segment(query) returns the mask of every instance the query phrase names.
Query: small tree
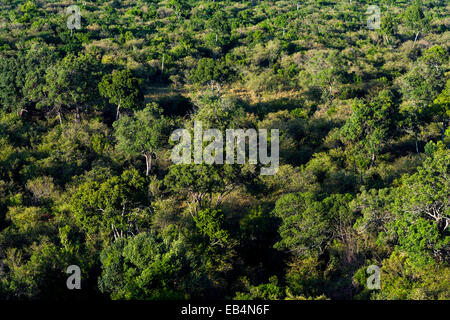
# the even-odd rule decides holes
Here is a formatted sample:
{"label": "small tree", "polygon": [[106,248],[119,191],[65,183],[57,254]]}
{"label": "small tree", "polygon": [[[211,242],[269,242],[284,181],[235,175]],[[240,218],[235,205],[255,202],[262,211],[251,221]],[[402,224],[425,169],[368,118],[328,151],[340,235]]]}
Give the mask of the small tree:
{"label": "small tree", "polygon": [[102,251],[100,258],[102,271],[99,281],[99,287],[101,292],[110,294],[112,299],[181,299],[183,295],[183,289],[188,283],[192,269],[191,260],[187,260],[186,255],[187,248],[182,238],[164,238],[154,232],[147,232],[125,239],[120,239]]}
{"label": "small tree", "polygon": [[187,1],[183,0],[170,0],[169,5],[169,7],[175,10],[178,19],[182,18],[180,17],[187,14],[188,14],[190,9],[191,9]]}
{"label": "small tree", "polygon": [[211,58],[204,58],[200,59],[196,68],[192,70],[190,76],[190,80],[195,83],[203,85],[209,83],[212,90],[216,85],[218,96],[220,92],[221,84],[227,80],[231,73],[231,71],[224,60],[216,61]]}
{"label": "small tree", "polygon": [[316,200],[312,193],[298,193],[282,196],[276,203],[274,211],[275,216],[281,219],[281,224],[279,228],[280,240],[274,247],[278,249],[287,249],[295,256],[316,256],[322,254],[331,235],[330,222],[328,218],[323,204]]}
{"label": "small tree", "polygon": [[421,7],[421,3],[419,1],[415,1],[412,5],[408,7],[404,15],[406,24],[415,35],[414,46],[420,33],[426,31],[430,27],[430,23],[429,19],[423,12]]}
{"label": "small tree", "polygon": [[394,15],[389,11],[386,12],[381,19],[381,28],[380,30],[384,37],[387,45],[390,41],[389,37],[391,37],[395,34],[397,26],[397,22]]}
{"label": "small tree", "polygon": [[438,97],[434,100],[433,109],[434,113],[438,115],[438,116],[442,122],[442,126],[441,130],[442,134],[442,142],[444,143],[445,138],[448,124],[450,117],[450,80],[448,80],[444,89]]}
{"label": "small tree", "polygon": [[200,210],[196,216],[194,216],[194,220],[198,229],[203,236],[209,238],[210,242],[209,246],[216,246],[214,245],[224,246],[228,243],[229,233],[223,228],[225,217],[221,210],[215,210],[208,208],[203,210]]}
{"label": "small tree", "polygon": [[118,148],[123,151],[133,156],[143,155],[146,160],[146,175],[148,175],[151,169],[155,151],[168,142],[168,138],[170,126],[170,120],[162,115],[162,111],[156,104],[149,105],[144,109],[135,113],[133,117],[123,117],[114,123],[115,135],[118,141]]}
{"label": "small tree", "polygon": [[227,37],[231,30],[231,28],[229,24],[229,21],[225,12],[221,10],[218,10],[213,16],[209,21],[208,19],[207,25],[212,31],[216,36],[216,43],[218,42],[219,34],[221,39]]}
{"label": "small tree", "polygon": [[121,175],[112,177],[103,182],[91,181],[87,181],[79,186],[76,193],[71,197],[70,208],[76,220],[88,234],[99,234],[106,238],[113,236],[114,240],[134,235],[139,232],[139,225],[148,223],[147,203],[145,201],[145,179],[141,177],[135,169],[124,171]]}
{"label": "small tree", "polygon": [[317,53],[314,57],[312,57],[309,63],[309,71],[312,77],[312,83],[320,89],[322,93],[322,97],[323,101],[331,101],[335,95],[344,79],[345,75],[344,63],[341,55],[337,50],[333,50],[326,53],[322,52]]}
{"label": "small tree", "polygon": [[368,103],[354,103],[352,116],[348,119],[345,125],[341,128],[340,135],[341,141],[350,146],[357,154],[361,154],[363,158],[363,163],[368,163],[367,155],[370,155],[370,164],[374,165],[377,155],[381,150],[384,144],[394,135],[395,121],[398,115],[397,110],[393,102],[393,97],[390,91],[386,90],[380,92],[379,96]]}
{"label": "small tree", "polygon": [[118,120],[120,113],[120,107],[131,108],[135,108],[139,103],[142,97],[140,90],[140,85],[141,81],[133,76],[131,71],[127,70],[122,70],[120,71],[115,71],[111,74],[105,75],[102,79],[98,86],[99,87],[99,91],[102,96],[110,99],[109,101],[117,105],[116,120]]}
{"label": "small tree", "polygon": [[80,122],[80,105],[85,105],[90,101],[95,100],[97,94],[96,90],[92,90],[98,82],[96,74],[96,64],[95,57],[88,55],[83,55],[77,56],[70,54],[65,58],[56,64],[48,69],[45,77],[46,81],[44,88],[46,94],[45,103],[54,107],[54,110],[57,114],[60,122],[62,125],[62,118],[63,108],[75,109],[75,121]]}
{"label": "small tree", "polygon": [[401,108],[403,116],[403,127],[414,133],[416,140],[416,152],[419,153],[418,146],[418,132],[421,126],[432,117],[435,110],[433,110],[433,102],[445,86],[444,66],[446,61],[445,56],[445,51],[439,47],[432,47],[425,52],[423,56],[417,62],[401,79],[400,84],[400,88],[403,95],[404,102]]}

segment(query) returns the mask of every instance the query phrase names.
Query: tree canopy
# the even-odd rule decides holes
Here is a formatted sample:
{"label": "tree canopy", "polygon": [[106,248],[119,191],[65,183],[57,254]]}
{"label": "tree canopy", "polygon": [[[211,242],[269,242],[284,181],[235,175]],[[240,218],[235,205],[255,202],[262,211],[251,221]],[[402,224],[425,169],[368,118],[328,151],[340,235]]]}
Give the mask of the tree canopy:
{"label": "tree canopy", "polygon": [[[449,105],[450,79],[448,1],[429,0],[405,1],[381,0],[327,1],[115,0],[109,1],[13,0],[0,3],[0,300],[72,300],[185,299],[204,300],[245,299],[313,300],[450,299],[450,194]],[[227,153],[227,130],[244,134],[234,140],[232,152],[244,149],[243,161],[214,161]],[[192,158],[196,148],[202,149],[202,161],[179,162],[173,157],[186,137],[195,141],[180,150]],[[80,271],[82,290],[67,288],[68,266]],[[380,270],[380,288],[370,286],[370,270]],[[261,174],[271,153],[275,170],[268,175]],[[178,142],[170,137],[183,132]]]}

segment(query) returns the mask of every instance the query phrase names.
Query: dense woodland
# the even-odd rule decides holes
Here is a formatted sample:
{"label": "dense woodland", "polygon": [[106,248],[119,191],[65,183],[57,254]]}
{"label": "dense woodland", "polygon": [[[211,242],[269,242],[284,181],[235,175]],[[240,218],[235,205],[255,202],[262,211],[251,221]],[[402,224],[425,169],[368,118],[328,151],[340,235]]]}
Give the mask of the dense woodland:
{"label": "dense woodland", "polygon": [[[298,1],[94,0],[77,1],[41,0],[0,0],[0,299],[446,299],[450,299],[450,129],[449,2],[445,0],[401,1],[302,0]],[[170,158],[170,133],[177,128],[191,128],[196,120],[211,128],[259,128],[280,130],[280,168],[275,175],[261,176],[255,165],[175,165]],[[67,266],[78,265],[82,272],[82,290],[67,290]],[[368,265],[381,267],[381,290],[369,290],[366,285]],[[367,26],[369,4],[380,6],[381,27],[372,31]],[[81,9],[81,29],[69,29],[67,8],[75,4]]]}

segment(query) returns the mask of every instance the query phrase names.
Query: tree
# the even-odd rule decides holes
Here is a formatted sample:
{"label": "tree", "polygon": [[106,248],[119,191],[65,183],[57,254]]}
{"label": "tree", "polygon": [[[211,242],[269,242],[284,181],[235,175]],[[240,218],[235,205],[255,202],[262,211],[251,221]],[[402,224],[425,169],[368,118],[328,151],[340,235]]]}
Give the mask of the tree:
{"label": "tree", "polygon": [[424,267],[419,267],[415,266],[408,254],[398,251],[394,251],[389,258],[383,261],[381,271],[381,290],[378,292],[373,292],[372,298],[378,300],[446,300],[450,299],[450,284],[448,280],[450,276],[450,268],[445,265],[441,265],[433,263]]}
{"label": "tree", "polygon": [[230,33],[231,29],[229,24],[229,20],[226,17],[227,13],[223,12],[225,11],[221,9],[218,9],[214,14],[211,19],[210,18],[207,22],[207,26],[216,34],[216,42],[217,44],[218,40],[220,34],[221,39],[228,37],[229,32]]}
{"label": "tree", "polygon": [[439,94],[445,86],[444,67],[446,60],[445,51],[439,47],[433,47],[424,52],[423,56],[413,66],[400,80],[400,88],[403,95],[403,103],[399,109],[403,119],[400,124],[414,133],[416,142],[416,152],[419,153],[418,144],[418,132],[421,125],[430,120],[433,116],[433,101]]}
{"label": "tree", "polygon": [[111,246],[104,249],[101,254],[102,273],[99,279],[99,287],[102,292],[109,293],[112,299],[146,299],[150,300],[169,299],[180,299],[185,297],[183,284],[190,277],[191,269],[186,256],[186,249],[182,238],[173,239],[173,237],[163,238],[154,232],[140,234],[128,239],[120,239],[114,242]]}
{"label": "tree", "polygon": [[383,2],[386,6],[388,8],[395,4],[396,0],[382,0],[382,4]]}
{"label": "tree", "polygon": [[387,225],[395,219],[395,215],[392,211],[391,207],[395,201],[395,193],[391,188],[379,189],[380,190],[373,189],[367,190],[363,187],[361,191],[357,196],[353,204],[355,209],[360,212],[362,216],[357,221],[355,228],[360,231],[370,235],[378,236],[378,233],[383,232],[387,230]]}
{"label": "tree", "polygon": [[352,116],[348,119],[340,131],[340,140],[350,145],[359,157],[363,157],[362,165],[365,166],[368,161],[363,159],[370,155],[370,165],[374,165],[377,155],[385,144],[394,136],[396,121],[398,117],[397,109],[393,101],[393,94],[387,90],[382,90],[377,97],[368,103],[358,102],[354,104]]}
{"label": "tree", "polygon": [[61,285],[66,277],[63,271],[67,266],[68,260],[57,246],[47,240],[40,243],[34,243],[32,247],[30,257],[24,258],[24,251],[17,248],[9,248],[5,253],[5,257],[4,261],[6,265],[10,270],[7,276],[0,279],[0,288],[3,287],[9,297],[17,299],[49,299],[55,294],[60,297],[68,292]]}
{"label": "tree", "polygon": [[92,55],[81,55],[77,56],[70,54],[62,60],[48,69],[45,77],[46,83],[44,90],[46,97],[43,102],[49,106],[54,106],[54,109],[58,116],[61,125],[62,123],[63,106],[75,109],[75,121],[80,122],[81,118],[80,114],[81,106],[96,100],[97,92],[92,88],[96,88],[98,82],[97,75],[98,63]]}
{"label": "tree", "polygon": [[120,107],[133,109],[137,108],[142,98],[142,95],[140,91],[140,87],[141,81],[133,76],[131,71],[127,70],[117,71],[117,70],[112,73],[104,76],[98,86],[100,94],[104,97],[109,98],[110,103],[113,103],[117,105],[116,120],[119,120],[120,111]]}
{"label": "tree", "polygon": [[186,0],[170,0],[169,5],[169,7],[173,8],[175,11],[178,19],[180,19],[183,15],[188,14],[188,13],[191,8]]}
{"label": "tree", "polygon": [[405,20],[406,24],[410,29],[411,31],[415,33],[414,46],[420,33],[427,31],[430,26],[429,18],[423,13],[421,6],[421,2],[416,0],[413,4],[408,7],[404,15]]}
{"label": "tree", "polygon": [[224,246],[228,243],[229,233],[223,229],[224,219],[224,215],[221,210],[213,210],[208,208],[198,212],[198,213],[194,218],[195,223],[202,235],[208,237],[210,240],[210,246],[219,245]]}
{"label": "tree", "polygon": [[311,58],[308,64],[310,69],[311,69],[310,74],[312,78],[313,84],[318,86],[322,92],[322,99],[325,101],[329,101],[333,99],[335,92],[344,78],[345,72],[343,66],[344,66],[341,54],[337,50],[333,50],[326,52],[319,52]]}
{"label": "tree", "polygon": [[381,18],[381,27],[380,31],[381,31],[385,38],[386,43],[389,44],[389,37],[391,37],[395,34],[397,26],[397,22],[395,16],[388,10]]}
{"label": "tree", "polygon": [[45,102],[46,98],[44,90],[46,85],[45,76],[49,68],[55,64],[57,60],[57,55],[51,47],[40,45],[35,45],[25,54],[19,55],[19,59],[21,66],[21,74],[19,77],[18,81],[23,89],[23,94],[24,100],[23,104],[26,111],[28,107],[34,106],[38,109],[46,108]]}
{"label": "tree", "polygon": [[438,97],[434,100],[433,105],[433,111],[438,117],[442,123],[441,133],[442,139],[443,144],[447,133],[447,128],[450,117],[450,78],[447,82],[445,87]]}
{"label": "tree", "polygon": [[46,72],[54,65],[56,58],[56,54],[52,49],[45,45],[33,45],[29,50],[19,52],[16,57],[4,58],[0,59],[0,86],[1,90],[0,97],[0,104],[9,112],[17,112],[20,117],[31,108],[35,106],[39,109],[44,104],[40,103],[46,99],[44,88],[46,84],[45,79]]}
{"label": "tree", "polygon": [[20,66],[16,58],[2,58],[0,61],[0,105],[8,111],[14,110],[18,105],[22,97],[21,87],[17,83],[18,78],[18,74]]}
{"label": "tree", "polygon": [[365,209],[367,213],[379,211],[379,204],[386,202],[382,213],[379,217],[383,232],[378,234],[378,243],[383,246],[390,245],[407,254],[412,264],[419,268],[435,262],[443,262],[448,261],[450,250],[450,238],[449,234],[450,218],[449,200],[450,194],[450,183],[449,179],[450,167],[450,152],[441,142],[434,146],[434,151],[425,160],[422,166],[412,175],[406,174],[401,178],[399,186],[388,192],[384,191],[378,194],[384,198],[365,203],[369,206]]}
{"label": "tree", "polygon": [[38,16],[42,14],[42,10],[39,9],[37,4],[36,1],[32,0],[28,0],[23,4],[19,7],[22,14],[20,18],[19,17],[18,22],[23,23],[28,23],[34,20]]}
{"label": "tree", "polygon": [[[255,176],[250,167],[246,165],[216,164],[197,164],[175,164],[170,167],[168,172],[164,179],[166,185],[171,191],[187,195],[190,203],[190,210],[192,215],[196,214],[198,210],[205,207],[212,208],[216,205],[220,205],[229,194],[241,185],[249,184],[254,180]],[[246,118],[242,108],[237,108],[231,101],[220,98],[214,95],[201,96],[195,103],[198,107],[197,113],[193,114],[187,125],[188,128],[192,129],[196,121],[201,121],[204,128],[213,128],[224,131],[228,128],[239,127],[246,127],[246,121],[251,122],[251,119]],[[191,156],[191,150],[188,155]]]}
{"label": "tree", "polygon": [[326,218],[325,209],[322,203],[316,200],[315,196],[311,193],[298,193],[285,195],[276,202],[274,212],[276,216],[282,220],[279,230],[281,240],[274,247],[280,249],[286,248],[296,256],[315,256],[323,253],[326,245],[331,234],[330,229],[330,221]]}
{"label": "tree", "polygon": [[402,191],[407,197],[408,201],[403,204],[407,212],[420,216],[431,219],[435,222],[437,230],[443,235],[450,226],[450,205],[449,201],[450,193],[450,151],[441,143],[439,143],[435,152],[429,157],[425,161],[422,167],[419,167],[416,173],[409,177],[404,177]]}
{"label": "tree", "polygon": [[136,170],[126,170],[121,175],[112,177],[103,182],[92,181],[88,181],[79,186],[78,190],[72,196],[70,202],[70,207],[76,220],[86,232],[92,235],[98,233],[108,238],[111,234],[115,240],[134,235],[140,230],[140,226],[145,225],[148,221],[148,207],[145,200],[145,180],[138,174]]}
{"label": "tree", "polygon": [[146,175],[148,176],[152,168],[152,161],[155,156],[155,152],[168,143],[169,132],[171,125],[170,119],[162,115],[162,110],[155,104],[150,104],[145,109],[136,112],[132,117],[123,117],[114,123],[115,135],[118,142],[117,148],[122,151],[133,156],[144,155],[146,162]]}
{"label": "tree", "polygon": [[228,78],[231,72],[223,59],[217,60],[210,58],[203,58],[198,61],[197,67],[191,71],[190,80],[194,82],[194,83],[203,84],[209,83],[212,88],[216,85],[218,94],[220,93],[221,83],[225,82]]}
{"label": "tree", "polygon": [[[225,198],[229,194],[245,181],[244,177],[239,166],[227,165],[185,164],[177,164],[170,167],[169,171],[164,180],[167,187],[174,192],[183,194],[187,194],[191,205],[190,210],[193,217],[203,206],[211,207],[214,205],[220,205]],[[213,203],[214,199],[216,203]]]}
{"label": "tree", "polygon": [[246,288],[247,292],[237,292],[234,299],[239,300],[280,300],[285,296],[284,292],[284,288],[279,286],[277,276],[273,276],[269,278],[269,283],[265,284],[261,284],[257,286],[251,286],[246,280]]}
{"label": "tree", "polygon": [[423,55],[401,79],[400,84],[404,99],[418,108],[423,108],[428,107],[439,94],[445,85],[444,67],[447,60],[445,50],[439,46],[435,46],[425,51]]}
{"label": "tree", "polygon": [[295,257],[318,257],[325,252],[329,243],[335,240],[339,240],[344,243],[348,240],[346,236],[354,223],[354,218],[349,208],[349,204],[352,199],[351,195],[347,194],[343,195],[338,194],[322,199],[310,192],[289,194],[282,197],[275,203],[274,215],[282,219],[279,229],[281,240],[275,244],[275,248],[282,249],[288,249]]}

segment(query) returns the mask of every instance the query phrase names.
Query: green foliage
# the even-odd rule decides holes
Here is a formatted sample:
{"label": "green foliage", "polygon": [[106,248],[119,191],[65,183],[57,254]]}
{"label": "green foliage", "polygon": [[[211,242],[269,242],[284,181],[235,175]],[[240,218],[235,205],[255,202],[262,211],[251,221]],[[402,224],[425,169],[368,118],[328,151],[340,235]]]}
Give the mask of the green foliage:
{"label": "green foliage", "polygon": [[101,235],[106,236],[112,235],[115,239],[122,238],[138,233],[140,228],[148,223],[149,215],[148,209],[145,205],[145,180],[138,174],[136,170],[126,170],[121,175],[112,177],[103,182],[91,181],[85,183],[81,185],[73,196],[70,202],[70,206],[76,220],[87,233],[94,234],[100,232]]}
{"label": "green foliage", "polygon": [[80,56],[68,55],[60,62],[48,69],[45,77],[46,83],[43,89],[45,97],[40,103],[41,105],[52,106],[61,117],[62,109],[64,106],[76,110],[76,120],[80,122],[80,111],[83,105],[87,105],[91,101],[96,99],[97,93],[96,89],[98,81],[97,76],[98,63],[93,56]]}
{"label": "green foliage", "polygon": [[305,193],[289,194],[281,198],[276,202],[274,212],[276,216],[282,219],[280,230],[281,241],[276,244],[276,248],[285,248],[292,252],[298,256],[316,256],[323,253],[328,243],[335,239],[342,238],[347,229],[353,225],[354,218],[348,207],[349,203],[352,199],[351,195],[332,195],[320,201],[313,193]]}
{"label": "green foliage", "polygon": [[423,13],[421,1],[415,0],[407,9],[404,14],[405,21],[407,26],[416,34],[415,41],[417,40],[419,33],[424,32],[429,28],[430,22],[429,18]]}
{"label": "green foliage", "polygon": [[[81,30],[68,30],[65,1],[14,0],[0,2],[0,223],[0,299],[296,299],[449,299],[449,113],[448,4],[444,1],[346,1],[328,0],[299,2],[171,0],[77,1],[82,13]],[[278,129],[280,138],[280,169],[272,176],[258,176],[260,165],[172,164],[169,136],[174,128],[184,128],[193,133],[193,123],[201,121],[205,129]],[[82,273],[82,290],[66,290],[67,266],[79,265]],[[367,4],[381,7],[381,28],[375,32],[365,27]],[[381,266],[381,289],[373,291],[366,287],[368,265]]]}
{"label": "green foliage", "polygon": [[393,37],[396,33],[398,25],[398,22],[395,15],[390,11],[386,11],[388,12],[382,15],[380,23],[381,23],[381,31],[385,38],[387,44],[388,42],[388,45],[390,41],[390,37]]}
{"label": "green foliage", "polygon": [[143,299],[147,300],[164,299],[179,299],[184,297],[182,284],[183,278],[187,276],[189,265],[185,255],[186,250],[181,239],[163,239],[155,233],[143,233],[128,239],[119,239],[101,253],[102,274],[99,280],[100,291],[110,294],[112,299]]}
{"label": "green foliage", "polygon": [[133,77],[132,72],[128,70],[123,70],[119,71],[115,70],[112,74],[108,74],[104,76],[98,86],[100,94],[104,97],[109,98],[110,103],[117,104],[116,121],[119,117],[120,107],[134,109],[138,108],[141,98],[140,83],[139,79]]}
{"label": "green foliage", "polygon": [[[346,123],[340,130],[341,140],[350,144],[353,148],[352,152],[356,154],[355,156],[357,163],[361,166],[366,167],[374,164],[376,157],[384,146],[395,133],[395,124],[398,117],[398,112],[394,103],[392,93],[388,91],[381,91],[379,95],[368,104],[361,103],[355,103],[353,107],[353,113]],[[370,155],[369,159],[365,158]]]}
{"label": "green foliage", "polygon": [[218,245],[223,246],[227,244],[229,236],[229,233],[223,229],[224,219],[225,218],[222,212],[218,210],[205,209],[198,212],[198,213],[194,218],[197,227],[201,234],[209,238],[211,242],[210,243],[211,246]]}
{"label": "green foliage", "polygon": [[330,235],[330,222],[325,216],[325,208],[321,202],[315,200],[315,196],[311,193],[299,193],[297,194],[290,194],[282,197],[276,203],[274,212],[276,216],[282,219],[282,223],[280,227],[280,235],[282,240],[276,244],[276,248],[285,248],[297,255],[316,255],[322,253]]}
{"label": "green foliage", "polygon": [[442,135],[442,141],[444,144],[446,135],[448,135],[447,131],[448,129],[447,127],[450,120],[450,78],[447,82],[445,87],[439,95],[433,102],[433,112],[442,123],[442,129],[441,127]]}
{"label": "green foliage", "polygon": [[235,300],[280,300],[283,296],[283,289],[278,286],[278,279],[274,276],[269,279],[269,283],[265,284],[261,284],[257,286],[249,286],[248,291],[250,292],[238,292],[236,295]]}
{"label": "green foliage", "polygon": [[418,168],[418,172],[410,176],[403,177],[401,186],[398,191],[398,198],[403,200],[399,205],[399,209],[400,218],[390,223],[398,240],[398,246],[409,255],[412,262],[421,265],[428,263],[434,258],[438,261],[444,261],[448,258],[450,243],[449,227],[450,223],[450,215],[448,199],[450,195],[450,184],[448,177],[450,166],[450,153],[441,143],[439,148],[434,152],[432,156],[426,159],[423,166]]}
{"label": "green foliage", "polygon": [[227,66],[225,61],[217,61],[211,58],[203,58],[198,61],[197,68],[192,71],[190,78],[194,83],[202,84],[202,85],[212,81],[222,83],[227,79],[228,79],[231,72]]}
{"label": "green foliage", "polygon": [[149,175],[152,165],[152,160],[155,156],[157,151],[165,145],[168,141],[169,132],[171,120],[162,115],[162,110],[155,104],[147,106],[145,109],[138,111],[131,117],[123,117],[114,123],[115,134],[117,141],[117,148],[122,151],[132,156],[138,156],[143,155],[146,159],[146,175]]}
{"label": "green foliage", "polygon": [[433,264],[423,268],[418,268],[411,264],[408,256],[395,250],[389,258],[384,261],[381,271],[381,278],[383,279],[380,292],[374,294],[374,298],[380,300],[438,300],[449,300],[449,284],[448,280],[449,274],[449,270],[448,266],[441,266]]}

